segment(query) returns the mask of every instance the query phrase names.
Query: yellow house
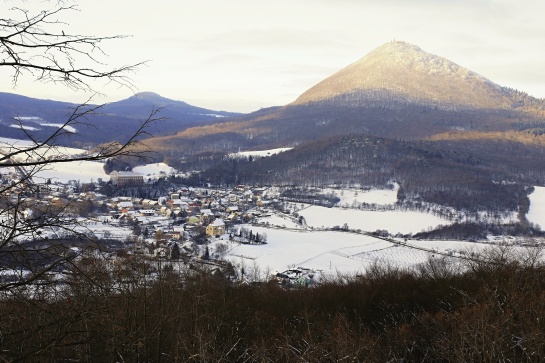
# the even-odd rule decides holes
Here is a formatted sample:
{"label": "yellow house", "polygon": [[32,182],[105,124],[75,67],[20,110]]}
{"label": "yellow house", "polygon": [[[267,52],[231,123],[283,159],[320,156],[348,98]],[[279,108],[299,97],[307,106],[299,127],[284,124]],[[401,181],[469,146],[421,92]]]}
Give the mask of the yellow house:
{"label": "yellow house", "polygon": [[209,236],[214,237],[218,237],[225,233],[225,224],[223,220],[218,218],[219,219],[216,219],[210,224],[206,227],[206,235]]}

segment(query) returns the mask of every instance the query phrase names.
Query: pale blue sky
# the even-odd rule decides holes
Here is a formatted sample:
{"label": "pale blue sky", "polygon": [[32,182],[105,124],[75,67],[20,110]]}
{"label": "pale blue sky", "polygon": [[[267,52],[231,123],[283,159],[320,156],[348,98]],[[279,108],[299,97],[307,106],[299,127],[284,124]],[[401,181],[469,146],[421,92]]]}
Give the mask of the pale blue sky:
{"label": "pale blue sky", "polygon": [[[357,60],[378,46],[393,39],[406,41],[420,46],[423,50],[445,57],[502,85],[525,91],[537,97],[545,97],[545,22],[541,19],[545,11],[545,2],[540,0],[453,0],[382,0],[378,1],[356,0],[209,0],[187,1],[82,0],[76,2],[81,12],[65,14],[66,31],[98,35],[128,34],[133,37],[104,44],[108,57],[102,59],[113,67],[150,59],[149,64],[132,77],[139,91],[154,91],[164,96],[207,108],[247,112],[264,107],[287,104],[310,87],[340,69]],[[58,87],[37,84],[30,79],[23,79],[15,90],[9,83],[6,71],[1,70],[1,91],[20,93],[28,96],[80,102],[90,96]],[[107,102],[129,97],[130,90],[98,84],[94,87],[107,94],[94,102]],[[30,6],[55,5],[55,0],[50,2],[6,0],[11,5],[18,3]]]}

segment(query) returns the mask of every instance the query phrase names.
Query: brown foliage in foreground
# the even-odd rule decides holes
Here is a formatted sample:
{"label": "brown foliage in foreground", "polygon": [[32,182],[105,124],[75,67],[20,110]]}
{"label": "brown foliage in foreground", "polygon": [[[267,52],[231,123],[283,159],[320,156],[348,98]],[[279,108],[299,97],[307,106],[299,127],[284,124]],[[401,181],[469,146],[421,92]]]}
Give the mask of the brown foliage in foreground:
{"label": "brown foliage in foreground", "polygon": [[487,262],[469,261],[464,266],[433,258],[424,266],[410,271],[389,267],[373,267],[364,277],[342,278],[308,289],[285,289],[273,283],[256,286],[235,285],[217,277],[162,271],[155,282],[145,282],[147,264],[128,260],[112,270],[100,261],[85,261],[81,268],[81,276],[72,276],[57,295],[26,297],[17,294],[0,302],[0,357],[5,361],[65,362],[330,362],[351,361],[384,362],[388,361],[431,362],[500,361],[534,362],[545,360],[545,271],[534,255],[513,259],[506,250],[499,250],[488,256]]}

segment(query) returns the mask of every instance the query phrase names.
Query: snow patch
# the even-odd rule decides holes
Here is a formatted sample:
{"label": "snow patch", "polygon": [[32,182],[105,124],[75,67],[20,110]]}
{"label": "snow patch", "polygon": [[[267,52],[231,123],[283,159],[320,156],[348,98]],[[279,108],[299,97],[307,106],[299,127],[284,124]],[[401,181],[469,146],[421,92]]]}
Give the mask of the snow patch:
{"label": "snow patch", "polygon": [[247,158],[251,156],[254,157],[266,157],[274,155],[283,152],[293,149],[291,148],[278,148],[274,149],[265,150],[257,151],[247,151],[228,154],[228,157],[233,158]]}
{"label": "snow patch", "polygon": [[31,131],[40,130],[40,129],[35,127],[23,125],[15,124],[11,124],[9,127],[21,129]]}
{"label": "snow patch", "polygon": [[14,116],[13,119],[20,121],[31,121],[33,122],[42,121],[43,119],[39,117],[35,116]]}
{"label": "snow patch", "polygon": [[529,195],[530,203],[529,212],[528,210],[527,217],[528,221],[537,225],[541,228],[545,228],[545,187],[535,186],[533,192]]}
{"label": "snow patch", "polygon": [[223,118],[227,116],[216,114],[200,114],[198,115],[206,116],[210,116],[218,118]]}
{"label": "snow patch", "polygon": [[54,127],[61,128],[61,127],[68,132],[72,133],[76,133],[78,132],[77,129],[71,126],[62,124],[60,123],[40,123],[41,126]]}
{"label": "snow patch", "polygon": [[133,168],[133,172],[139,173],[148,176],[155,176],[155,177],[168,175],[176,171],[171,167],[164,163],[155,163],[153,164],[147,164],[142,166],[138,166]]}

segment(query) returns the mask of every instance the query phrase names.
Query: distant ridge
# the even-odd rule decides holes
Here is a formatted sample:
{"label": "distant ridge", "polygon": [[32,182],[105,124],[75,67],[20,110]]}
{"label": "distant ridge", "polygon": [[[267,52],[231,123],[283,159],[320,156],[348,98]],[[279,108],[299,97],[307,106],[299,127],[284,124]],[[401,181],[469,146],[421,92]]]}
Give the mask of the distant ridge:
{"label": "distant ridge", "polygon": [[367,101],[400,101],[429,106],[434,105],[444,109],[463,108],[507,109],[521,105],[521,94],[502,87],[486,78],[459,65],[445,58],[425,52],[417,46],[401,41],[393,41],[380,46],[356,62],[342,69],[304,92],[292,105],[301,105],[315,102],[336,101],[358,106]]}
{"label": "distant ridge", "polygon": [[[202,108],[190,105],[185,102],[168,99],[152,92],[141,92],[126,99],[104,105],[96,116],[87,118],[83,124],[74,125],[77,135],[62,140],[63,145],[70,146],[87,147],[110,141],[121,141],[131,136],[135,129],[141,122],[147,118],[154,109],[161,109],[158,115],[161,120],[150,125],[148,131],[150,135],[157,136],[174,134],[190,127],[205,125],[241,114]],[[0,137],[28,139],[28,136],[23,129],[40,139],[47,138],[57,127],[65,122],[68,116],[77,105],[70,103],[48,100],[41,100],[15,94],[0,92]],[[18,124],[23,120],[23,124]]]}
{"label": "distant ridge", "polygon": [[126,116],[134,116],[139,117],[146,112],[150,112],[152,108],[163,108],[164,117],[177,117],[181,114],[187,117],[205,119],[212,119],[240,115],[239,113],[233,113],[229,112],[212,110],[194,106],[182,101],[178,101],[163,97],[156,93],[152,92],[140,92],[126,99],[108,104],[104,108],[104,112],[112,112],[118,114],[122,114]]}
{"label": "distant ridge", "polygon": [[188,105],[186,104],[188,103],[181,101],[177,101],[170,99],[164,97],[154,92],[150,92],[148,91],[146,92],[139,92],[128,98],[130,99],[127,100],[137,100],[155,103],[179,103]]}

